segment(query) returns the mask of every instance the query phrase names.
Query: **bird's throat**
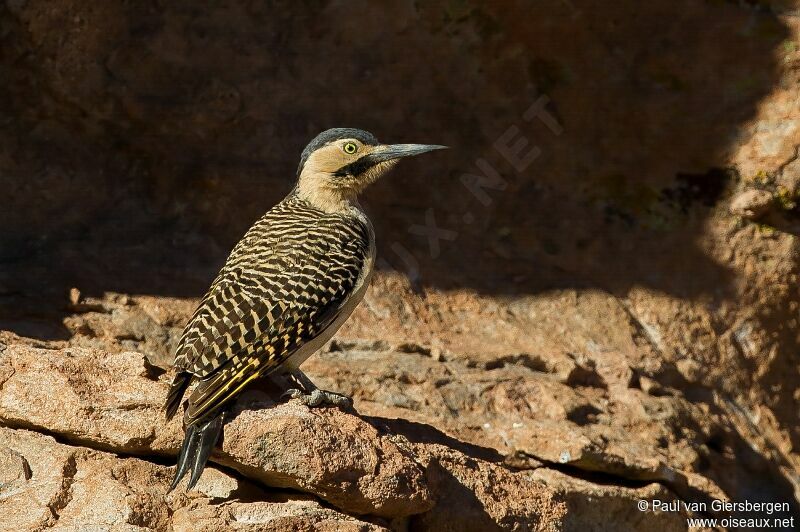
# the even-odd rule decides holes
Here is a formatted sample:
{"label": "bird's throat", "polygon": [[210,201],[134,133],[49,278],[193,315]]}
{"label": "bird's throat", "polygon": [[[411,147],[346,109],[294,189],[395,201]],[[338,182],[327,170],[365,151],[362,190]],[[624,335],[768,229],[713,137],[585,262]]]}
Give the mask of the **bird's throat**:
{"label": "bird's throat", "polygon": [[357,204],[356,198],[357,192],[351,189],[337,186],[328,185],[323,182],[316,182],[309,180],[301,180],[298,184],[297,193],[300,198],[319,210],[329,213],[339,213],[347,211]]}

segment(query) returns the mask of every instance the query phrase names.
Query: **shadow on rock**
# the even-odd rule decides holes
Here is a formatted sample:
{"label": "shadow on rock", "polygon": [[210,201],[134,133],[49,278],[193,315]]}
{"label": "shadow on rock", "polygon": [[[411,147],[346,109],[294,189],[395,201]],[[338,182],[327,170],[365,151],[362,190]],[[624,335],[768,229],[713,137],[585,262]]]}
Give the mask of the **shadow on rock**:
{"label": "shadow on rock", "polygon": [[431,443],[443,445],[457,450],[467,456],[491,462],[502,462],[505,458],[495,449],[468,443],[449,436],[431,425],[420,423],[398,418],[394,419],[374,416],[362,416],[363,420],[384,433],[401,435],[414,443]]}
{"label": "shadow on rock", "polygon": [[[739,132],[780,79],[777,49],[789,32],[776,12],[733,2],[651,1],[645,11],[632,0],[601,6],[587,1],[536,4],[505,0],[480,6],[467,3],[456,10],[437,5],[397,4],[390,8],[367,5],[345,17],[320,17],[335,5],[254,8],[243,1],[200,9],[173,3],[155,11],[111,1],[100,9],[55,7],[45,14],[24,3],[0,6],[7,81],[0,90],[7,117],[0,125],[0,172],[8,208],[1,210],[0,291],[61,297],[73,285],[95,295],[107,291],[194,296],[205,289],[229,249],[255,219],[290,189],[298,155],[306,142],[322,128],[346,125],[369,129],[387,141],[437,142],[454,147],[447,155],[408,163],[370,190],[364,202],[374,215],[383,266],[402,270],[421,284],[442,288],[467,287],[489,294],[529,294],[556,287],[597,287],[619,294],[638,284],[685,297],[729,288],[730,274],[695,244],[712,210],[736,178],[727,156],[740,142]],[[528,165],[500,153],[524,137],[533,153]],[[65,22],[97,28],[89,45],[87,32],[67,32],[63,44],[50,38]],[[475,187],[475,175],[488,173],[492,182]]]}

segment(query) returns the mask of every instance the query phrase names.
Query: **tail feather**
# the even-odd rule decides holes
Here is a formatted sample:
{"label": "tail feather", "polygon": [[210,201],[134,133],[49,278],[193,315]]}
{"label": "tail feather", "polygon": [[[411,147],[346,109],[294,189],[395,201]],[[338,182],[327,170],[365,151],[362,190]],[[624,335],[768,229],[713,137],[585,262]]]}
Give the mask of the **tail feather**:
{"label": "tail feather", "polygon": [[190,459],[195,453],[198,441],[198,427],[195,425],[190,425],[186,430],[184,439],[178,459],[175,476],[167,492],[171,492],[185,475],[189,466]]}
{"label": "tail feather", "polygon": [[200,432],[200,440],[198,449],[196,451],[192,466],[192,473],[187,488],[188,491],[193,488],[199,479],[207,461],[212,451],[218,440],[223,424],[224,418],[224,414],[220,414],[204,425]]}
{"label": "tail feather", "polygon": [[190,383],[190,374],[186,372],[179,372],[173,380],[165,404],[166,418],[168,422],[174,415],[177,411],[184,393]]}
{"label": "tail feather", "polygon": [[220,436],[224,421],[224,412],[221,412],[210,420],[202,424],[191,425],[187,427],[182,447],[179,456],[175,476],[167,492],[171,492],[179,483],[191,467],[192,471],[187,489],[192,489],[199,479],[209,457]]}

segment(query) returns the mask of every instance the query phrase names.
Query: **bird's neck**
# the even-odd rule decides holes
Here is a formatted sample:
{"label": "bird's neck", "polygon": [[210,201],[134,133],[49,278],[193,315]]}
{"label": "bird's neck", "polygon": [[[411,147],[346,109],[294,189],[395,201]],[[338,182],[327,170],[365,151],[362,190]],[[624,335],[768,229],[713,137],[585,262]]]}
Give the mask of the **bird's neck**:
{"label": "bird's neck", "polygon": [[314,208],[326,213],[345,213],[354,209],[361,210],[355,193],[349,194],[342,190],[316,186],[312,187],[305,187],[298,183],[294,191],[297,197]]}
{"label": "bird's neck", "polygon": [[327,183],[311,180],[303,180],[301,179],[294,190],[298,197],[309,204],[313,207],[327,213],[343,213],[351,210],[354,208],[361,210],[357,200],[357,192],[347,188],[332,186],[327,186]]}

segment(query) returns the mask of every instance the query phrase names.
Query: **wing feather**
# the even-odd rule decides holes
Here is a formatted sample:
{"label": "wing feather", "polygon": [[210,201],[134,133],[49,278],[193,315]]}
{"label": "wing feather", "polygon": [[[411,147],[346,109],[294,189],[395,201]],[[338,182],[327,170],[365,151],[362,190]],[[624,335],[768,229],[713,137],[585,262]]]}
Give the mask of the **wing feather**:
{"label": "wing feather", "polygon": [[188,400],[185,418],[186,424],[193,424],[215,412],[255,379],[276,369],[303,345],[323,332],[334,320],[352,293],[368,257],[370,232],[363,224],[318,212],[299,210],[288,216],[277,207],[254,226],[236,247],[185,329],[176,352],[175,366],[200,381]]}

